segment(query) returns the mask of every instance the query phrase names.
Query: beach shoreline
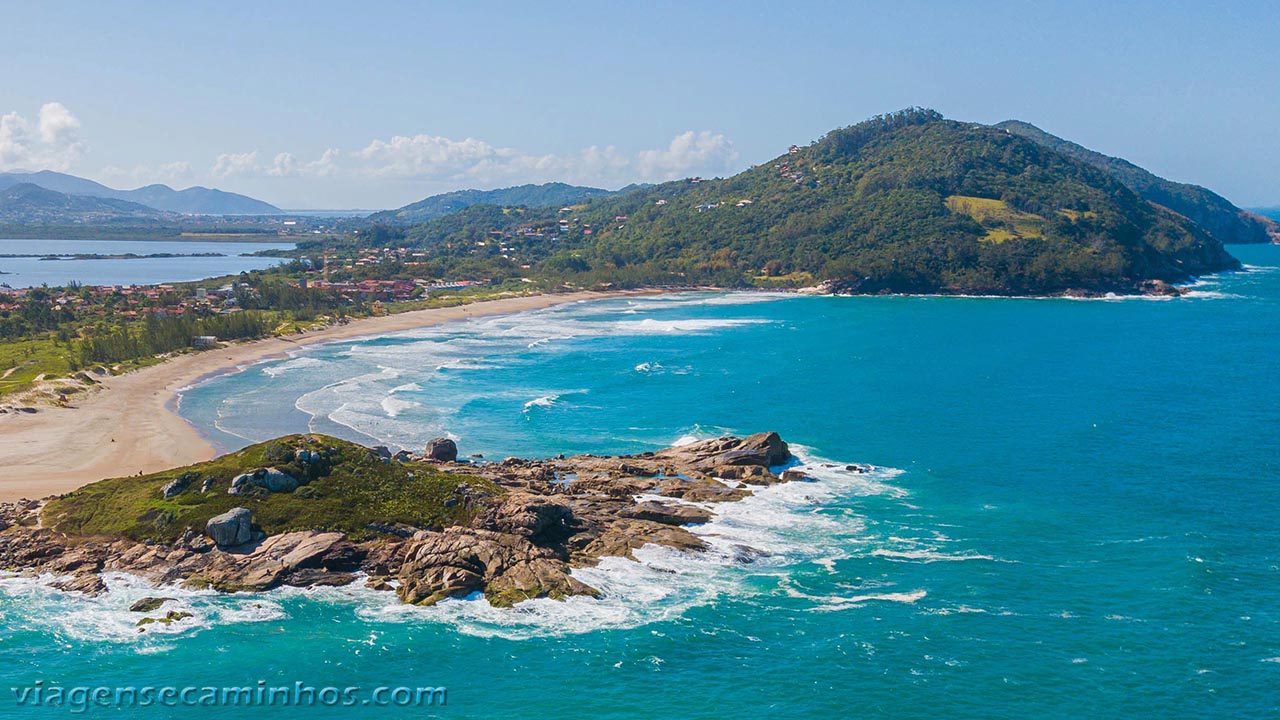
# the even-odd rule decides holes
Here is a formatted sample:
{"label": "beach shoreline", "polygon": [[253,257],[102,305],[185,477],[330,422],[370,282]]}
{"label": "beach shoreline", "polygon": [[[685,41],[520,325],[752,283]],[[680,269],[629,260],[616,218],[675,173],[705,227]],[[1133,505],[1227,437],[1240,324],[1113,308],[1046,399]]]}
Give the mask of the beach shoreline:
{"label": "beach shoreline", "polygon": [[410,330],[456,320],[524,312],[562,304],[660,292],[655,290],[589,291],[521,296],[360,319],[289,337],[275,337],[176,356],[162,363],[125,374],[103,378],[99,390],[77,398],[72,407],[41,407],[37,413],[11,413],[0,418],[0,502],[62,494],[101,479],[156,472],[211,459],[217,454],[212,444],[174,410],[179,391],[205,379],[249,365],[277,358],[311,345]]}

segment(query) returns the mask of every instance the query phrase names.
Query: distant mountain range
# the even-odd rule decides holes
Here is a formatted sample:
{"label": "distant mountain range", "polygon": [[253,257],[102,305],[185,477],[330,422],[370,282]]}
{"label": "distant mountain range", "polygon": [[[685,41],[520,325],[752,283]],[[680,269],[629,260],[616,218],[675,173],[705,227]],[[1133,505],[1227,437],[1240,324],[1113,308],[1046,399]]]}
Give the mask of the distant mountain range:
{"label": "distant mountain range", "polygon": [[30,183],[17,183],[0,190],[0,224],[23,225],[74,225],[151,224],[156,221],[177,216],[137,203],[121,200],[63,193],[52,190]]}
{"label": "distant mountain range", "polygon": [[1048,133],[1026,122],[1011,120],[994,126],[1081,161],[1107,172],[1143,198],[1183,215],[1223,243],[1264,243],[1280,236],[1280,227],[1271,219],[1243,210],[1216,193],[1199,186],[1169,181],[1123,159],[1102,154]]}
{"label": "distant mountain range", "polygon": [[462,190],[435,195],[397,209],[384,211],[369,216],[368,220],[375,223],[398,224],[412,224],[424,222],[457,212],[473,205],[521,206],[535,208],[555,207],[582,202],[588,199],[605,197],[625,193],[643,186],[632,185],[617,191],[552,182],[543,184],[530,184],[494,190]]}
{"label": "distant mountain range", "polygon": [[18,172],[0,173],[0,190],[23,184],[29,184],[67,195],[121,201],[137,204],[158,211],[188,215],[269,215],[283,213],[276,206],[247,196],[198,186],[178,191],[161,183],[130,190],[117,190],[87,179],[47,170],[29,173]]}

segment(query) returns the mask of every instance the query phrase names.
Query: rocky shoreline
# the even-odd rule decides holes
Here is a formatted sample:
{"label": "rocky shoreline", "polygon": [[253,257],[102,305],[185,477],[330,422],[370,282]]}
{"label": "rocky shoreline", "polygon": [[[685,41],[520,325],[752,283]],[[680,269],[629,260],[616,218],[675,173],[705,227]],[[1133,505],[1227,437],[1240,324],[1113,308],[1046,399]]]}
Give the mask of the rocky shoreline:
{"label": "rocky shoreline", "polygon": [[[1070,288],[1055,292],[1043,293],[1009,290],[993,290],[986,293],[971,291],[950,290],[945,288],[919,287],[872,282],[865,280],[829,280],[812,287],[799,290],[801,294],[847,296],[904,295],[934,296],[1034,298],[1053,297],[1093,299],[1114,296],[1182,297],[1189,292],[1184,286],[1159,279],[1151,279],[1125,284]],[[1226,270],[1238,270],[1239,266],[1226,268]]]}
{"label": "rocky shoreline", "polygon": [[[512,458],[491,463],[458,462],[452,441],[435,441],[422,456],[376,448],[367,451],[380,463],[429,468],[461,479],[444,505],[465,511],[466,521],[439,527],[417,527],[400,523],[369,523],[365,538],[320,528],[266,535],[255,525],[252,507],[237,507],[210,519],[203,528],[187,527],[175,542],[159,542],[118,537],[82,537],[60,532],[48,511],[48,499],[0,505],[0,569],[51,578],[52,587],[92,595],[108,592],[101,574],[119,572],[140,576],[160,586],[173,583],[224,591],[262,591],[286,585],[301,587],[348,585],[363,577],[369,588],[396,592],[405,603],[429,605],[445,599],[482,593],[494,606],[509,606],[527,599],[599,594],[572,576],[573,568],[591,566],[604,557],[630,557],[633,551],[649,543],[690,551],[705,550],[705,543],[687,528],[713,519],[716,504],[741,500],[763,485],[810,479],[798,470],[778,470],[793,459],[787,445],[776,433],[759,433],[742,439],[727,437],[637,455],[606,457],[590,455],[534,460]],[[305,499],[309,486],[273,468],[260,468],[232,479],[195,482],[194,473],[181,474],[156,491],[165,500],[186,493],[270,494],[269,486]],[[321,468],[326,450],[312,438],[319,450],[299,449],[291,460]],[[742,548],[744,562],[755,552]]]}

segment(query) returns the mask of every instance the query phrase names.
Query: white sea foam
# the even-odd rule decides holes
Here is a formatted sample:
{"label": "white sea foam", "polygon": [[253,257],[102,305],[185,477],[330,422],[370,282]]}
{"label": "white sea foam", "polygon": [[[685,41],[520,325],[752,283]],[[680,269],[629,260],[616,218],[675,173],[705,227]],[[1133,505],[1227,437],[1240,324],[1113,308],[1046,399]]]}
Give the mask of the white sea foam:
{"label": "white sea foam", "polygon": [[883,548],[878,548],[869,553],[873,556],[894,560],[907,561],[916,561],[928,563],[937,562],[982,560],[991,561],[995,560],[994,556],[977,554],[952,554],[925,549],[911,550],[894,550]]}
{"label": "white sea foam", "polygon": [[[199,632],[215,625],[262,622],[287,618],[287,614],[270,594],[245,595],[221,595],[211,590],[195,591],[176,586],[154,586],[140,578],[120,573],[108,573],[102,577],[109,591],[94,599],[78,593],[66,593],[49,587],[55,576],[11,576],[0,579],[0,596],[17,608],[6,623],[6,627],[25,627],[77,641],[102,641],[138,644],[141,652],[161,652],[169,646],[157,644],[158,639]],[[156,611],[140,613],[130,611],[129,606],[145,597],[173,598]],[[138,621],[147,617],[162,618],[170,611],[190,613],[191,617],[169,623],[155,622],[139,628]]]}

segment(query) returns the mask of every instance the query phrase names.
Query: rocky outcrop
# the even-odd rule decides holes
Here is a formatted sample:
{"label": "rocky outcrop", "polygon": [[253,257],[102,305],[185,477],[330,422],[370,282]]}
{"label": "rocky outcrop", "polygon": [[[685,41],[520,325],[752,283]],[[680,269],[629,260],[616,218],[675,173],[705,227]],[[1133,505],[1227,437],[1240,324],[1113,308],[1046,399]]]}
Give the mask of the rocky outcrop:
{"label": "rocky outcrop", "polygon": [[163,606],[166,602],[173,601],[173,598],[163,597],[145,597],[132,604],[129,609],[132,612],[147,613],[158,609]]}
{"label": "rocky outcrop", "polygon": [[1184,295],[1187,291],[1182,288],[1162,280],[1154,279],[1140,282],[1137,286],[1138,292],[1145,295],[1159,296],[1178,297]]}
{"label": "rocky outcrop", "polygon": [[523,600],[541,597],[562,598],[570,595],[595,594],[595,590],[570,577],[568,566],[553,548],[536,545],[521,536],[480,529],[454,527],[440,532],[423,532],[413,539],[397,574],[399,597],[406,602],[416,604],[433,604],[448,597],[464,596],[482,591],[494,606],[508,606]]}
{"label": "rocky outcrop", "polygon": [[[495,606],[509,606],[527,599],[597,594],[595,589],[572,577],[573,568],[593,565],[605,556],[632,557],[637,549],[652,543],[694,553],[707,547],[693,530],[714,519],[716,503],[739,501],[760,485],[811,479],[798,471],[780,468],[792,459],[789,448],[775,432],[741,438],[722,438],[625,457],[574,456],[539,460],[508,459],[497,463],[458,462],[453,441],[433,442],[425,456],[379,454],[382,463],[432,463],[432,468],[463,477],[443,506],[464,509],[460,525],[420,529],[394,521],[369,523],[360,539],[320,529],[264,535],[253,530],[253,513],[240,506],[208,520],[203,533],[190,529],[174,542],[78,541],[38,527],[38,505],[0,505],[0,568],[55,574],[58,588],[92,594],[106,591],[99,574],[110,571],[134,573],[158,583],[183,583],[225,591],[260,591],[282,586],[342,585],[366,573],[369,587],[395,591],[405,603],[424,604],[481,593]],[[264,494],[298,488],[296,478],[268,466],[236,477],[231,486],[247,491],[246,505],[263,499]],[[183,493],[200,478],[182,476],[163,492]],[[137,612],[159,610],[167,598],[155,597],[134,604]],[[323,456],[303,457],[304,450],[288,452],[300,462],[323,462]],[[742,547],[744,563],[760,554]]]}
{"label": "rocky outcrop", "polygon": [[451,462],[456,461],[458,454],[458,450],[455,442],[448,438],[441,437],[430,440],[427,444],[424,453],[426,458],[443,462]]}
{"label": "rocky outcrop", "polygon": [[306,531],[282,534],[265,539],[243,552],[211,554],[188,579],[191,584],[204,585],[223,591],[251,591],[266,590],[288,584],[305,586],[349,584],[354,578],[353,572],[359,569],[365,553],[347,540],[343,533]]}
{"label": "rocky outcrop", "polygon": [[252,530],[251,511],[246,508],[238,507],[210,519],[206,525],[206,534],[221,548],[240,546],[249,542],[252,536]]}
{"label": "rocky outcrop", "polygon": [[52,587],[65,592],[78,592],[90,597],[96,597],[106,592],[107,588],[104,582],[99,575],[91,572],[82,572],[71,576],[57,580],[51,583]]}
{"label": "rocky outcrop", "polygon": [[166,484],[162,489],[162,498],[169,499],[175,497],[185,491],[197,477],[194,473],[185,473]]}
{"label": "rocky outcrop", "polygon": [[251,493],[256,487],[271,493],[279,493],[292,492],[300,486],[299,480],[288,474],[273,467],[260,468],[251,473],[247,473],[234,477],[227,492],[232,495],[245,495]]}

